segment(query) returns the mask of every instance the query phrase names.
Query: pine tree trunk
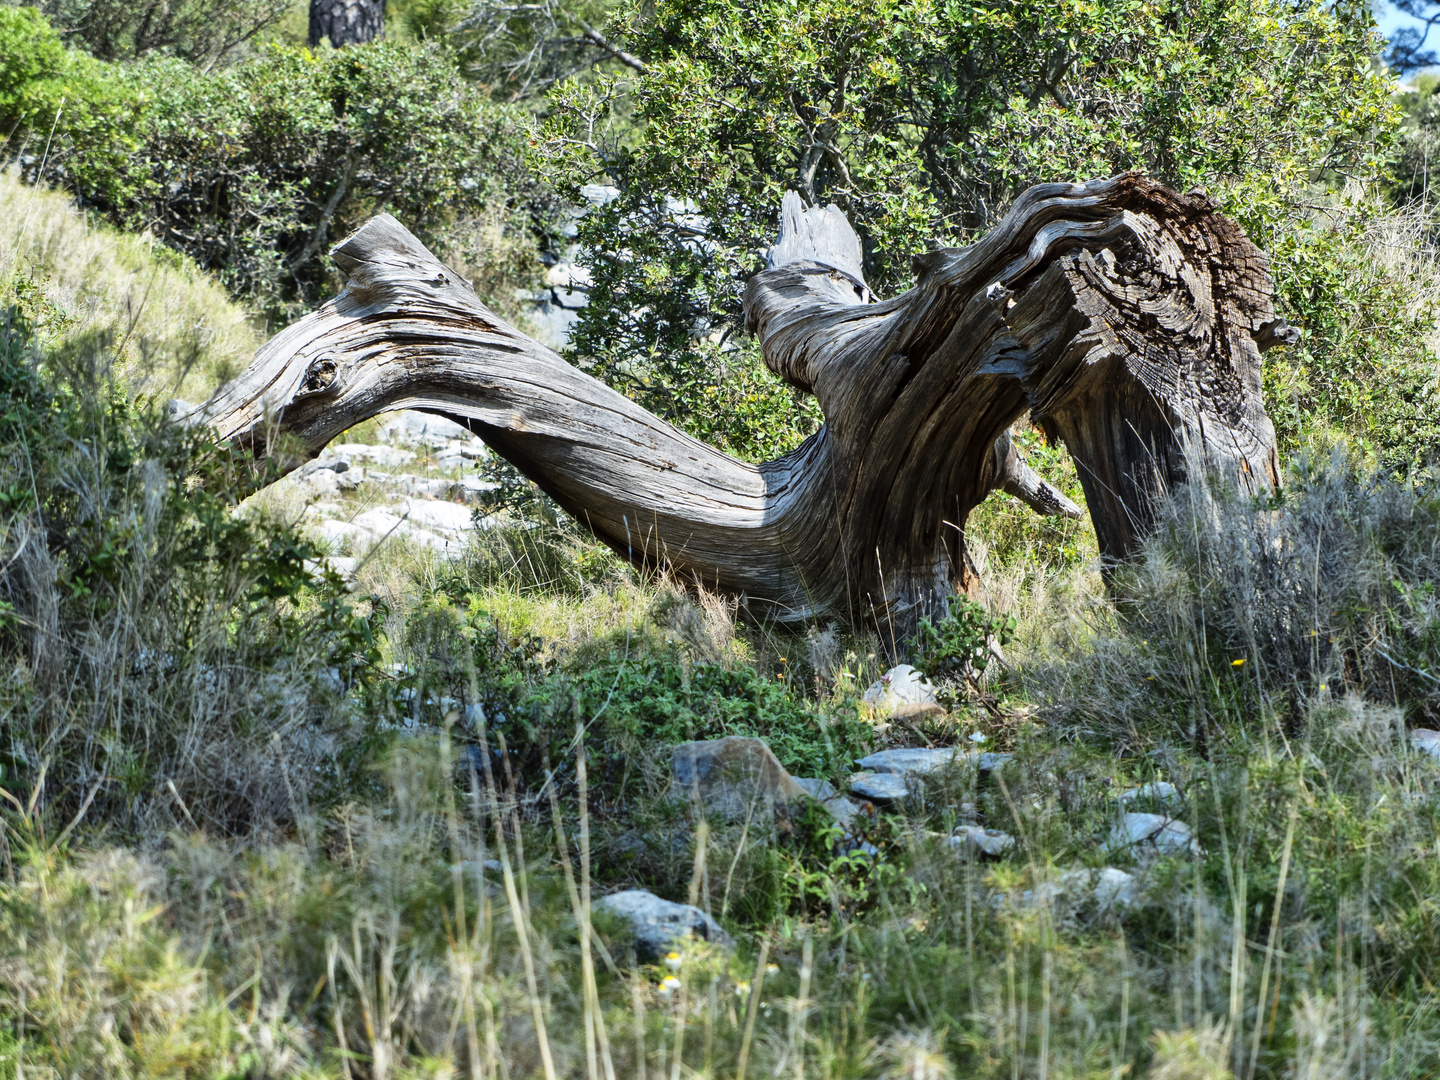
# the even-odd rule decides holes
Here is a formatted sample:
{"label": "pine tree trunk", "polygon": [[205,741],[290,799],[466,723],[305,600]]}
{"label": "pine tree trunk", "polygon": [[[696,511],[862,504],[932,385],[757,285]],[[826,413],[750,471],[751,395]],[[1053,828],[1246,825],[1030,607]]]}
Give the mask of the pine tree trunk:
{"label": "pine tree trunk", "polygon": [[971,247],[919,255],[915,288],[889,301],[876,301],[862,278],[860,241],[836,207],[806,209],[793,193],[784,199],[779,239],[745,295],[747,321],[773,371],[816,395],[827,420],[823,430],[785,458],[757,466],[734,460],[669,425],[500,320],[392,217],[374,218],[334,250],[334,259],[349,281],[343,293],[266,344],[246,371],[196,414],[257,455],[284,453],[286,468],[316,454],[338,433],[377,413],[406,407],[432,411],[466,424],[612,548],[638,564],[666,566],[683,578],[741,596],[753,616],[791,622],[826,616],[874,624],[902,641],[920,616],[974,585],[963,533],[968,513],[995,487],[1010,491],[1044,514],[1079,511],[1025,466],[1007,437],[1009,424],[1026,415],[1074,455],[1103,557],[1113,561],[1130,556],[1152,519],[1152,501],[1198,467],[1213,468],[1249,492],[1271,489],[1278,481],[1274,431],[1261,403],[1261,350],[1294,335],[1273,313],[1265,256],[1201,194],[1181,195],[1134,174],[1090,184],[1046,184],[1027,191],[993,233]]}
{"label": "pine tree trunk", "polygon": [[377,40],[383,36],[384,26],[385,0],[310,0],[309,19],[309,43],[311,48],[316,48],[322,39],[328,37],[335,48]]}

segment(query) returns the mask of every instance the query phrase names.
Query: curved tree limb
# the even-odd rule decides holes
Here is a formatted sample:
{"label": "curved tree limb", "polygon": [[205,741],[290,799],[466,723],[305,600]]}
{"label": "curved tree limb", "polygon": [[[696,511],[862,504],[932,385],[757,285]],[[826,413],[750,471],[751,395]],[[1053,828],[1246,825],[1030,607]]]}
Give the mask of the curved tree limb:
{"label": "curved tree limb", "polygon": [[1006,435],[1009,424],[1026,414],[1075,456],[1103,556],[1124,559],[1151,521],[1150,500],[1185,477],[1198,452],[1249,491],[1277,484],[1275,438],[1260,397],[1260,349],[1294,335],[1274,315],[1265,257],[1201,195],[1181,195],[1136,175],[1089,183],[1040,185],[1025,193],[995,231],[970,248],[933,252],[916,258],[917,284],[901,297],[877,303],[863,278],[859,240],[837,208],[805,208],[793,193],[783,201],[779,239],[745,293],[747,326],[760,337],[766,363],[786,380],[815,394],[827,419],[824,428],[787,457],[758,466],[736,461],[665,423],[497,318],[392,217],[375,217],[333,251],[349,282],[343,293],[262,346],[249,370],[200,408],[199,416],[257,454],[270,453],[286,435],[303,455],[313,456],[344,429],[385,410],[423,408],[466,424],[614,549],[638,563],[664,563],[687,578],[745,597],[752,612],[789,622],[824,615],[876,620],[903,634],[923,612],[971,584],[962,531],[970,510],[998,486],[1048,514],[1080,511],[1026,467]]}

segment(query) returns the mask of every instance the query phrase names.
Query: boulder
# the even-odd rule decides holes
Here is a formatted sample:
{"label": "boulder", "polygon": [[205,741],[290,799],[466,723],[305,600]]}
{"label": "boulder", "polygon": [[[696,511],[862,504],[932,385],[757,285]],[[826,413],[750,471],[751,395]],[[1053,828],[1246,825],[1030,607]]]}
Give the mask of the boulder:
{"label": "boulder", "polygon": [[708,815],[730,821],[741,821],[759,814],[772,815],[776,805],[807,797],[806,789],[788,774],[762,739],[731,736],[719,740],[687,742],[675,748],[672,759],[673,791],[699,804]]}
{"label": "boulder", "polygon": [[691,936],[725,948],[733,947],[733,940],[712,917],[698,908],[665,900],[645,890],[631,889],[599,898],[593,904],[593,910],[614,915],[624,920],[633,938],[637,957],[641,963],[655,963]]}
{"label": "boulder", "polygon": [[1162,854],[1202,854],[1201,847],[1188,825],[1181,821],[1158,814],[1129,812],[1124,814],[1112,833],[1107,845],[1113,850],[1128,848],[1153,851]]}
{"label": "boulder", "polygon": [[890,712],[900,707],[935,703],[935,693],[933,685],[923,674],[910,665],[903,664],[892,668],[868,688],[862,700],[881,711]]}

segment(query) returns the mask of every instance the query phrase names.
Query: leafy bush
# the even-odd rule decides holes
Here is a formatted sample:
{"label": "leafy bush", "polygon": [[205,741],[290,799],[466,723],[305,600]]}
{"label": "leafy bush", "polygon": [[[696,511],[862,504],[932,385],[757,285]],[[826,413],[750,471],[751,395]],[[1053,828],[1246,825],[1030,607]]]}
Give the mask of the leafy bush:
{"label": "leafy bush", "polygon": [[39,0],[38,7],[55,23],[66,28],[90,53],[104,60],[131,59],[162,51],[209,67],[233,55],[237,49],[280,20],[292,6],[290,0]]}
{"label": "leafy bush", "polygon": [[1431,226],[1422,207],[1387,209],[1353,195],[1303,228],[1276,234],[1272,253],[1278,306],[1303,333],[1297,346],[1268,353],[1265,362],[1265,401],[1285,457],[1305,446],[1341,437],[1359,441],[1387,469],[1410,469],[1432,461],[1440,428],[1440,362],[1427,340],[1440,316],[1440,267],[1424,235]]}
{"label": "leafy bush", "polygon": [[[134,129],[140,104],[131,89],[115,79],[113,69],[84,53],[65,48],[53,27],[33,8],[0,6],[0,125],[7,135],[6,156],[15,155],[33,174],[56,167],[60,158],[73,157],[64,173],[75,186],[91,187],[112,171],[123,166],[127,154],[134,149]],[[83,154],[69,155],[72,145],[84,147]]]}
{"label": "leafy bush", "polygon": [[914,645],[915,665],[929,677],[976,678],[982,676],[997,647],[1003,647],[1010,642],[1017,624],[1014,616],[991,615],[983,605],[962,596],[953,596],[947,603],[948,611],[935,622],[928,618],[919,619]]}
{"label": "leafy bush", "polygon": [[[579,230],[595,283],[574,343],[613,382],[682,426],[725,397],[703,392],[746,368],[736,356],[719,365],[713,342],[737,334],[743,282],[763,264],[781,194],[790,187],[811,203],[837,202],[862,236],[867,277],[880,295],[905,287],[912,255],[932,244],[962,243],[991,225],[1020,189],[1037,181],[1081,179],[1139,168],[1181,188],[1202,184],[1265,246],[1313,199],[1312,184],[1331,172],[1377,176],[1397,121],[1386,78],[1369,65],[1377,44],[1367,6],[1354,0],[1329,5],[1268,0],[1143,3],[1133,0],[1034,6],[978,2],[868,6],[712,0],[706,3],[624,4],[610,29],[646,68],[560,88],[549,123],[556,164],[572,186],[597,180],[615,185],[619,197],[586,215]],[[787,397],[773,393],[765,402],[769,421],[793,445],[804,432]]]}
{"label": "leafy bush", "polygon": [[460,77],[451,58],[437,47],[382,43],[317,54],[276,44],[236,67],[209,73],[173,57],[109,65],[60,46],[53,30],[30,10],[0,9],[0,32],[39,58],[0,69],[0,118],[18,122],[33,142],[56,123],[48,154],[29,152],[21,159],[27,179],[61,181],[83,203],[128,229],[146,231],[219,275],[232,290],[275,317],[312,305],[335,286],[324,259],[331,243],[374,213],[391,211],[427,242],[500,279],[529,274],[528,262],[507,239],[547,224],[551,199],[520,162],[520,115],[494,104]]}

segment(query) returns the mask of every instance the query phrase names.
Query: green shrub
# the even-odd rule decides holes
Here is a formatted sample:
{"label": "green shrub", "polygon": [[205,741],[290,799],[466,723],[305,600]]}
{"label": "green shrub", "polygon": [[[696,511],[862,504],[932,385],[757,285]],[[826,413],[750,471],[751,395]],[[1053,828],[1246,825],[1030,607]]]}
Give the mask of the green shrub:
{"label": "green shrub", "polygon": [[1424,251],[1424,232],[1429,226],[1419,208],[1387,210],[1354,199],[1316,217],[1308,226],[1276,233],[1271,254],[1278,308],[1303,332],[1297,346],[1272,351],[1265,357],[1265,403],[1277,430],[1282,460],[1308,446],[1340,438],[1358,441],[1386,469],[1410,469],[1432,461],[1440,431],[1440,360],[1426,341],[1440,315],[1440,276],[1433,256]]}
{"label": "green shrub", "polygon": [[[806,434],[795,403],[781,393],[766,395],[763,423],[738,411],[712,420],[714,406],[751,400],[717,389],[754,360],[716,354],[714,342],[739,336],[742,289],[774,238],[776,209],[787,187],[814,205],[834,201],[863,239],[866,277],[881,296],[908,285],[911,256],[931,245],[964,243],[991,226],[1024,186],[1142,169],[1181,189],[1203,184],[1262,246],[1290,227],[1328,175],[1378,176],[1398,122],[1388,79],[1369,64],[1378,46],[1367,5],[1351,0],[1334,5],[1267,0],[1141,3],[1135,0],[1035,5],[977,2],[862,6],[833,2],[799,6],[786,0],[622,4],[609,28],[647,67],[560,88],[548,121],[557,173],[572,185],[601,181],[618,188],[616,199],[586,214],[579,231],[595,284],[576,331],[575,350],[616,385],[681,426],[722,428],[731,415],[745,432],[771,426],[788,448]],[[773,449],[745,436],[736,445],[757,455]]]}
{"label": "green shrub", "polygon": [[133,90],[117,77],[114,69],[81,52],[65,48],[54,28],[34,8],[0,6],[0,129],[6,134],[6,156],[18,155],[31,175],[44,171],[84,190],[105,184],[112,171],[121,168],[135,145],[135,126],[141,103]]}
{"label": "green shrub", "polygon": [[20,160],[27,179],[62,182],[81,202],[126,228],[147,232],[219,275],[233,292],[276,318],[313,305],[338,285],[325,259],[330,245],[376,212],[392,212],[425,241],[493,279],[526,278],[534,269],[513,239],[549,224],[551,198],[520,162],[523,115],[494,104],[461,77],[450,56],[438,47],[383,43],[320,53],[274,44],[242,64],[212,73],[172,57],[109,65],[61,46],[54,31],[30,9],[2,8],[0,38],[26,59],[0,66],[0,119],[17,125],[27,149]]}
{"label": "green shrub", "polygon": [[50,19],[67,30],[88,52],[104,60],[132,59],[161,51],[209,67],[225,60],[262,31],[276,24],[293,5],[290,0],[38,0],[39,7]]}
{"label": "green shrub", "polygon": [[926,617],[919,620],[913,650],[916,666],[931,678],[979,678],[986,669],[995,649],[1008,645],[1018,624],[1014,616],[991,615],[984,606],[965,597],[955,596],[949,599],[947,613],[934,621]]}
{"label": "green shrub", "polygon": [[0,757],[4,787],[63,818],[93,798],[93,811],[123,829],[155,828],[183,819],[231,832],[289,820],[354,786],[377,736],[359,705],[376,681],[382,605],[350,599],[334,574],[316,579],[305,563],[318,553],[288,525],[236,517],[231,505],[249,483],[248,467],[217,447],[212,434],[175,427],[124,395],[107,377],[108,345],[102,340],[67,355],[47,353],[35,336],[48,317],[35,292],[12,287],[0,330],[0,650],[5,659],[0,700],[6,719]]}

